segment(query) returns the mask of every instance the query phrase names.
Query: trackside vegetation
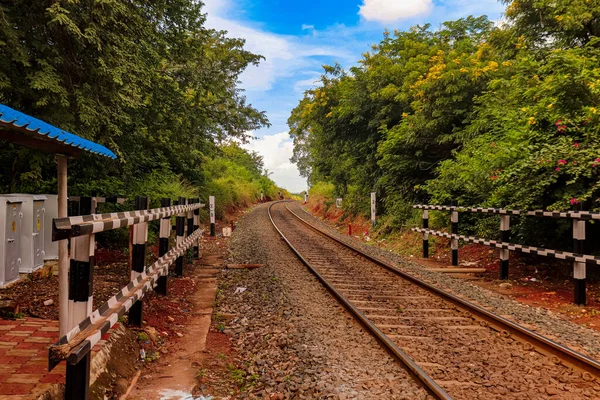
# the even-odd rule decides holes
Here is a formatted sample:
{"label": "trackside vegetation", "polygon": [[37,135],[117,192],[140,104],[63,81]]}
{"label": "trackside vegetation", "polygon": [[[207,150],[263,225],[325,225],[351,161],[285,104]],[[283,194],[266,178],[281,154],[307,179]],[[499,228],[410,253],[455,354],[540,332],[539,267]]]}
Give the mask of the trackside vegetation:
{"label": "trackside vegetation", "polygon": [[[600,206],[600,2],[592,0],[509,0],[502,23],[492,23],[484,15],[445,22],[437,30],[427,25],[385,32],[381,41],[366,52],[356,66],[344,71],[339,65],[326,66],[318,87],[308,91],[289,117],[290,136],[294,139],[294,160],[314,188],[323,188],[322,181],[334,185],[334,196],[345,197],[345,204],[353,204],[357,212],[368,213],[368,192],[376,191],[381,202],[379,208],[397,228],[415,216],[411,204],[424,202],[444,205],[455,199],[462,205],[561,210],[577,206],[596,211]],[[540,230],[542,221],[527,220],[514,225],[515,240],[528,240],[530,244],[543,243],[548,246],[563,233],[569,237],[569,226]],[[490,225],[479,221],[473,230],[480,234],[489,233]],[[492,222],[497,235],[497,222]]]}
{"label": "trackside vegetation", "polygon": [[[206,28],[202,2],[193,0],[147,1],[42,0],[38,1],[15,0],[0,6],[0,102],[73,133],[107,146],[117,154],[118,160],[112,161],[86,154],[69,163],[69,192],[74,195],[121,195],[128,197],[147,195],[155,203],[162,197],[201,197],[205,202],[211,193],[218,197],[218,214],[226,207],[248,204],[259,199],[261,191],[273,199],[279,191],[263,170],[262,159],[255,153],[246,151],[238,144],[249,138],[247,132],[269,125],[265,114],[247,103],[242,91],[238,87],[239,76],[245,68],[258,64],[263,57],[244,50],[244,40],[228,38],[224,32]],[[52,193],[56,191],[56,167],[53,156],[2,142],[0,146],[0,191],[9,192]]]}

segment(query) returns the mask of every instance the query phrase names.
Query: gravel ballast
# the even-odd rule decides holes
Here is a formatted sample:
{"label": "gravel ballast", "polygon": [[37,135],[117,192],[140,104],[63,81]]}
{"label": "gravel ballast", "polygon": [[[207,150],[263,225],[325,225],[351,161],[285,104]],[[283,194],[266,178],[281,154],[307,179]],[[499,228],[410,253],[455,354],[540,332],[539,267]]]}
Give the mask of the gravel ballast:
{"label": "gravel ballast", "polygon": [[382,258],[392,263],[401,269],[462,297],[495,313],[503,316],[572,349],[597,359],[600,357],[600,333],[573,323],[546,309],[532,307],[518,302],[510,298],[475,285],[467,281],[448,276],[445,274],[426,270],[424,266],[393,253],[365,243],[355,238],[341,234],[325,222],[320,220],[309,213],[298,203],[288,203],[289,208],[308,222],[330,233],[344,242],[358,247],[368,254]]}
{"label": "gravel ballast", "polygon": [[243,396],[251,398],[259,397],[273,399],[294,398],[375,399],[421,399],[430,397],[408,372],[341,306],[295,256],[273,228],[267,214],[268,204],[262,204],[251,211],[239,222],[232,240],[230,263],[265,264],[261,268],[249,270],[223,270],[221,274],[217,310],[217,320],[220,314],[235,314],[235,318],[220,327],[231,336],[239,368],[245,376]]}

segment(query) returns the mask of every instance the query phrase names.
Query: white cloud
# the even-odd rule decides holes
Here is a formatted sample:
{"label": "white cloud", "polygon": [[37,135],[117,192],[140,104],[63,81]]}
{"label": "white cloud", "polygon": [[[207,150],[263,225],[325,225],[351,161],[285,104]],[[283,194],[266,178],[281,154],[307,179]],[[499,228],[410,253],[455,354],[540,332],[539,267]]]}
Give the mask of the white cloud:
{"label": "white cloud", "polygon": [[256,152],[263,156],[264,163],[264,167],[271,173],[270,178],[278,185],[292,192],[300,192],[306,189],[306,180],[300,176],[297,167],[289,161],[293,154],[293,143],[287,131],[271,135],[266,135],[261,138],[253,140],[249,143],[242,145],[245,148]]}
{"label": "white cloud", "polygon": [[319,70],[322,64],[313,58],[321,55],[345,59],[354,58],[351,53],[332,46],[310,43],[315,35],[314,25],[303,25],[303,29],[311,30],[314,35],[304,38],[286,35],[275,34],[225,16],[225,11],[231,7],[227,0],[207,0],[205,6],[208,13],[207,26],[214,29],[227,31],[229,37],[238,37],[246,40],[245,49],[253,53],[261,55],[265,58],[258,67],[250,66],[241,74],[242,87],[249,91],[264,91],[271,90],[278,79],[293,77],[297,72],[308,68]]}
{"label": "white cloud", "polygon": [[364,0],[364,4],[360,6],[359,14],[367,20],[381,22],[385,23],[409,19],[417,16],[426,15],[430,13],[433,7],[432,0]]}

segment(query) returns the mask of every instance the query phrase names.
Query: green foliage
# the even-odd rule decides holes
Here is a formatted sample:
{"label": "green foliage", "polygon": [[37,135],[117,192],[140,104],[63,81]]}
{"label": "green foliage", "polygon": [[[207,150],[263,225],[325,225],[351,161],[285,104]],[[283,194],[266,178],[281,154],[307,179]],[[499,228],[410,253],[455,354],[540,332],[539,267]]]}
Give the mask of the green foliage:
{"label": "green foliage", "polygon": [[[325,66],[320,86],[307,92],[289,118],[290,134],[294,140],[294,159],[317,193],[328,187],[326,197],[343,196],[353,213],[366,213],[361,199],[374,189],[381,200],[379,214],[389,214],[391,226],[399,227],[417,218],[410,205],[416,202],[448,203],[458,199],[459,204],[524,208],[568,209],[575,203],[592,210],[600,208],[600,114],[598,110],[600,99],[600,2],[593,0],[520,0],[506,1],[508,24],[495,27],[484,17],[470,17],[445,23],[435,32],[427,25],[413,27],[406,31],[385,32],[381,42],[365,53],[358,66],[345,71],[339,66]],[[527,220],[513,226],[517,238],[547,240],[539,231],[553,231],[538,221]],[[497,221],[474,218],[475,234],[489,234]]]}
{"label": "green foliage", "polygon": [[[237,85],[241,72],[248,66],[257,64],[263,57],[244,51],[244,40],[227,38],[223,32],[206,28],[202,2],[190,0],[158,1],[136,0],[127,2],[82,0],[62,1],[41,0],[34,2],[17,0],[0,7],[0,102],[79,135],[108,146],[118,155],[117,162],[86,154],[70,163],[70,194],[87,195],[94,191],[104,195],[120,194],[129,197],[146,193],[155,199],[165,196],[190,195],[206,187],[206,176],[203,169],[205,160],[217,152],[217,144],[227,137],[246,138],[246,132],[268,124],[265,114],[249,106]],[[51,156],[24,148],[3,144],[0,154],[0,187],[5,191],[56,192],[56,168]],[[238,153],[237,157],[254,173],[263,169],[260,160]]]}

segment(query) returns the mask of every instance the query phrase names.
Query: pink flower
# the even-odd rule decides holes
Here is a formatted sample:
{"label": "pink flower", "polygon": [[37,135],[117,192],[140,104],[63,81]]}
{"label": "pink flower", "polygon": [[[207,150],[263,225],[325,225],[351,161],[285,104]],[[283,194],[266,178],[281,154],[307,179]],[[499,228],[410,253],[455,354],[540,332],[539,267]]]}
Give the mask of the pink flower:
{"label": "pink flower", "polygon": [[557,120],[555,124],[557,126],[561,125],[562,121],[563,120]]}
{"label": "pink flower", "polygon": [[491,179],[492,181],[497,179],[498,177],[495,175],[494,175],[490,177],[490,181]]}
{"label": "pink flower", "polygon": [[579,146],[579,143],[577,142],[576,142],[572,145],[576,148],[580,147]]}
{"label": "pink flower", "polygon": [[597,163],[600,163],[600,158],[596,158],[594,161]]}
{"label": "pink flower", "polygon": [[575,198],[571,198],[570,200],[570,204],[573,205],[579,204],[579,201],[576,199]]}
{"label": "pink flower", "polygon": [[560,167],[556,167],[555,170],[556,171],[560,171]]}
{"label": "pink flower", "polygon": [[558,165],[567,165],[567,161],[563,159],[559,159],[561,160],[558,160]]}
{"label": "pink flower", "polygon": [[594,162],[592,165],[592,166],[594,169],[597,165],[598,164]]}

